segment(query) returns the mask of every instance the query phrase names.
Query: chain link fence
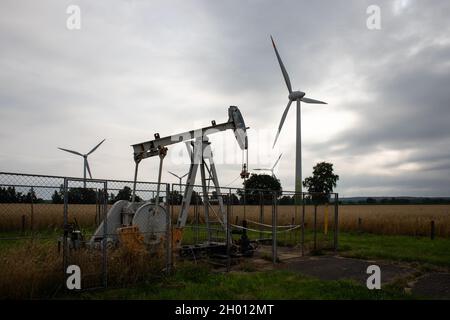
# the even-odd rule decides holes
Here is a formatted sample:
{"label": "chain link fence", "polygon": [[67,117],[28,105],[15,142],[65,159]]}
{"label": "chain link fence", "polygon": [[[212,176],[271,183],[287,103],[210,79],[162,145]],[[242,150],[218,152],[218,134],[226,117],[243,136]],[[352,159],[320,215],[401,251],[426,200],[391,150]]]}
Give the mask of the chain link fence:
{"label": "chain link fence", "polygon": [[229,270],[231,265],[242,258],[256,255],[275,263],[279,261],[328,249],[337,249],[338,233],[338,195],[333,193],[323,200],[315,194],[232,188],[214,188],[194,186],[179,244],[174,240],[186,185],[160,183],[159,194],[157,182],[136,182],[135,204],[131,202],[134,181],[84,179],[65,177],[8,173],[1,172],[0,177],[0,279],[0,297],[20,298],[51,297],[63,293],[66,287],[67,268],[73,264],[81,268],[81,286],[83,290],[127,285],[141,281],[151,281],[169,272],[176,259],[203,259]]}
{"label": "chain link fence", "polygon": [[[257,254],[266,259],[275,262],[310,254],[317,254],[324,250],[338,250],[338,196],[335,192],[328,195],[308,193],[282,192],[276,192],[265,190],[231,188],[221,187],[219,194],[217,190],[205,192],[201,186],[193,186],[193,192],[186,225],[183,232],[183,239],[182,243],[185,248],[182,255],[190,257],[195,260],[200,257],[206,243],[212,243],[211,248],[215,249],[217,242],[226,244],[227,236],[231,237],[233,246],[229,251],[232,257]],[[182,194],[187,185],[172,184],[172,218],[175,219],[180,214]],[[222,256],[230,260],[230,255]]]}
{"label": "chain link fence", "polygon": [[[142,216],[138,226],[146,230],[138,233],[144,238],[136,237],[136,230],[124,230],[120,240],[116,231],[107,226],[127,226],[131,221],[122,221],[121,215],[111,215],[112,208],[131,201],[133,181],[83,179],[52,176],[7,173],[1,172],[0,177],[0,287],[0,297],[19,298],[51,297],[64,292],[67,266],[78,265],[81,270],[81,288],[85,290],[110,286],[120,286],[144,280],[149,281],[163,275],[171,266],[171,222],[168,203],[169,185],[163,183],[157,199],[157,183],[143,182],[136,182],[136,202],[148,204],[146,209],[153,208],[159,203],[157,228],[150,229],[145,227],[153,224]],[[112,241],[117,240],[130,245],[118,245],[119,241]]]}

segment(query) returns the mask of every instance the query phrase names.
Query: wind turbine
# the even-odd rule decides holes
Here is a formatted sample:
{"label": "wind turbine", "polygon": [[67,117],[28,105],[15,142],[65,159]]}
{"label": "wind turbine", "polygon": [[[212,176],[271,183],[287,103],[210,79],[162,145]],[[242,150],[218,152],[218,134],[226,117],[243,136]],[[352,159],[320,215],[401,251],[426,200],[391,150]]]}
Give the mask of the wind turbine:
{"label": "wind turbine", "polygon": [[282,156],[282,154],[280,154],[280,155],[274,164],[271,168],[258,168],[253,170],[258,171],[270,171],[272,175],[272,177],[276,178],[275,173],[274,175],[274,170]]}
{"label": "wind turbine", "polygon": [[190,173],[188,172],[185,174],[181,176],[179,176],[176,174],[170,171],[167,172],[179,179],[180,195],[182,192],[182,179]]}
{"label": "wind turbine", "polygon": [[301,110],[300,105],[301,101],[312,104],[328,104],[325,102],[305,97],[305,93],[301,91],[293,91],[289,77],[284,65],[279,54],[272,36],[271,37],[272,44],[286,84],[288,89],[289,93],[288,97],[289,101],[285,109],[280,122],[273,146],[274,147],[276,143],[290,107],[292,102],[296,101],[297,105],[297,115],[296,138],[296,156],[295,179],[295,192],[298,193],[302,192],[302,161],[301,138]]}
{"label": "wind turbine", "polygon": [[77,155],[78,155],[84,158],[84,162],[83,169],[84,167],[83,181],[83,185],[85,189],[86,187],[86,171],[88,172],[91,179],[92,179],[92,176],[88,162],[87,157],[95,151],[106,139],[104,139],[98,144],[90,151],[86,154],[82,154],[76,151],[66,149],[58,147],[58,149]]}

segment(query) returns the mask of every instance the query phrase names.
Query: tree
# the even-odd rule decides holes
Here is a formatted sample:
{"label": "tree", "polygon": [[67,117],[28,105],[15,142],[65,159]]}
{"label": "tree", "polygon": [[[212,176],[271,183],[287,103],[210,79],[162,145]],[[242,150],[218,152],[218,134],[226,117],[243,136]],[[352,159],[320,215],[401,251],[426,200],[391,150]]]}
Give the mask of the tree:
{"label": "tree", "polygon": [[325,162],[320,162],[313,167],[313,176],[306,178],[303,183],[304,187],[307,188],[308,192],[312,193],[312,198],[314,203],[318,204],[326,202],[329,200],[329,195],[333,190],[336,186],[339,179],[338,175],[334,174],[333,169],[333,164]]}
{"label": "tree", "polygon": [[252,174],[249,179],[246,180],[244,184],[244,189],[239,189],[237,193],[240,196],[241,202],[244,202],[244,194],[245,196],[245,204],[259,204],[261,195],[262,195],[264,202],[266,202],[272,199],[275,191],[275,197],[278,198],[282,193],[282,188],[279,180],[271,175],[263,174],[260,175],[256,174]]}
{"label": "tree", "polygon": [[97,193],[94,189],[78,187],[74,187],[76,188],[70,188],[68,191],[68,203],[73,204],[96,204],[97,200]]}
{"label": "tree", "polygon": [[114,200],[117,201],[121,200],[125,200],[130,201],[132,196],[132,191],[130,187],[126,186],[124,186],[120,191],[119,189],[117,196],[115,196]]}
{"label": "tree", "polygon": [[63,197],[59,191],[55,190],[52,196],[52,203],[55,204],[60,204],[64,203],[64,201]]}
{"label": "tree", "polygon": [[169,199],[169,203],[172,205],[181,205],[183,196],[181,195],[179,191],[173,190],[174,191],[170,191],[169,195],[170,195]]}
{"label": "tree", "polygon": [[231,193],[231,198],[229,194],[223,194],[222,196],[224,203],[224,204],[237,205],[240,203],[239,199],[236,195],[235,193]]}
{"label": "tree", "polygon": [[291,205],[295,204],[295,202],[294,197],[286,196],[282,196],[284,197],[281,197],[279,201],[279,205]]}
{"label": "tree", "polygon": [[15,187],[0,188],[0,203],[42,203],[44,200],[41,198],[37,198],[36,194],[32,188],[25,194],[16,191]]}
{"label": "tree", "polygon": [[[119,190],[117,195],[113,198],[112,198],[114,202],[121,200],[132,201],[132,190],[130,187],[126,186],[125,186],[120,190]],[[136,202],[140,202],[143,200],[137,195],[135,195],[135,200]]]}

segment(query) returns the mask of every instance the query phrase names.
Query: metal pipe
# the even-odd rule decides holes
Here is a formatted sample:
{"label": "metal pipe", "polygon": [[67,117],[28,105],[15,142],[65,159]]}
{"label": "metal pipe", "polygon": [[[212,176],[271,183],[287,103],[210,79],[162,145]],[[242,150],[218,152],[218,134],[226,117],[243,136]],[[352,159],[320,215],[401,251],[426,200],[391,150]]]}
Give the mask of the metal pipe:
{"label": "metal pipe", "polygon": [[83,187],[85,190],[86,186],[86,175],[87,163],[87,159],[88,158],[84,157],[84,166],[83,181]]}
{"label": "metal pipe", "polygon": [[103,185],[104,189],[102,195],[102,199],[101,199],[103,203],[102,207],[103,209],[103,237],[102,241],[103,269],[102,271],[103,275],[103,287],[107,289],[108,283],[108,277],[107,270],[108,272],[107,259],[107,249],[108,229],[107,208],[107,181],[105,181]]}
{"label": "metal pipe", "polygon": [[301,194],[302,202],[302,219],[301,236],[301,242],[302,256],[304,256],[304,250],[305,232],[305,203],[304,199],[305,197],[304,193]]}
{"label": "metal pipe", "polygon": [[334,250],[337,251],[338,251],[338,237],[339,227],[338,229],[339,224],[339,220],[338,209],[339,205],[338,200],[339,202],[338,195],[336,192],[335,197],[335,213],[334,222],[335,226],[334,235]]}
{"label": "metal pipe", "polygon": [[161,181],[162,173],[163,161],[166,154],[165,155],[165,150],[161,149],[160,152],[160,162],[158,176],[157,190],[156,194],[155,203],[155,208],[157,208],[159,204],[159,198]]}
{"label": "metal pipe", "polygon": [[67,249],[68,239],[67,240],[68,234],[67,230],[68,224],[68,182],[67,178],[64,178],[64,195],[63,224],[63,228],[64,232],[63,237],[63,273],[66,278],[66,274],[68,255]]}
{"label": "metal pipe", "polygon": [[[230,220],[230,205],[228,200],[228,202],[226,212],[227,219],[226,224],[226,240],[227,260],[227,272],[230,271],[231,263],[231,248],[232,238]],[[231,199],[231,190],[229,190],[229,199]]]}
{"label": "metal pipe", "polygon": [[276,202],[275,194],[273,192],[272,197],[273,197],[272,202],[272,256],[273,264],[276,264],[277,260],[277,220],[275,201]]}
{"label": "metal pipe", "polygon": [[138,170],[139,162],[141,161],[135,161],[135,169],[133,185],[132,199],[132,203],[136,202],[135,201],[136,189],[137,182]]}
{"label": "metal pipe", "polygon": [[216,133],[230,129],[233,129],[235,126],[233,122],[226,122],[221,124],[213,125],[199,129],[193,130],[178,134],[148,141],[132,145],[134,152],[135,156],[139,155],[145,158],[154,154],[158,149],[158,147],[163,147],[181,142],[192,140],[197,138],[201,138],[210,134]]}
{"label": "metal pipe", "polygon": [[167,274],[171,274],[172,264],[172,219],[173,205],[173,201],[170,201],[170,185],[166,183],[166,194],[168,199],[167,204],[166,226],[166,270]]}

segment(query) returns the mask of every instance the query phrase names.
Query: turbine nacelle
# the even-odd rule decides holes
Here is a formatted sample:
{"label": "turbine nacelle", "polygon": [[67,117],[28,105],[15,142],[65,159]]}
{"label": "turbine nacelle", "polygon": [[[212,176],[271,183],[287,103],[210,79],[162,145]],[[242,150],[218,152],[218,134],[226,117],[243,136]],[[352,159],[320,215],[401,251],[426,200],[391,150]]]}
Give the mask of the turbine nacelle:
{"label": "turbine nacelle", "polygon": [[289,96],[288,95],[290,101],[292,101],[301,100],[305,95],[305,93],[301,91],[294,91],[290,93]]}

